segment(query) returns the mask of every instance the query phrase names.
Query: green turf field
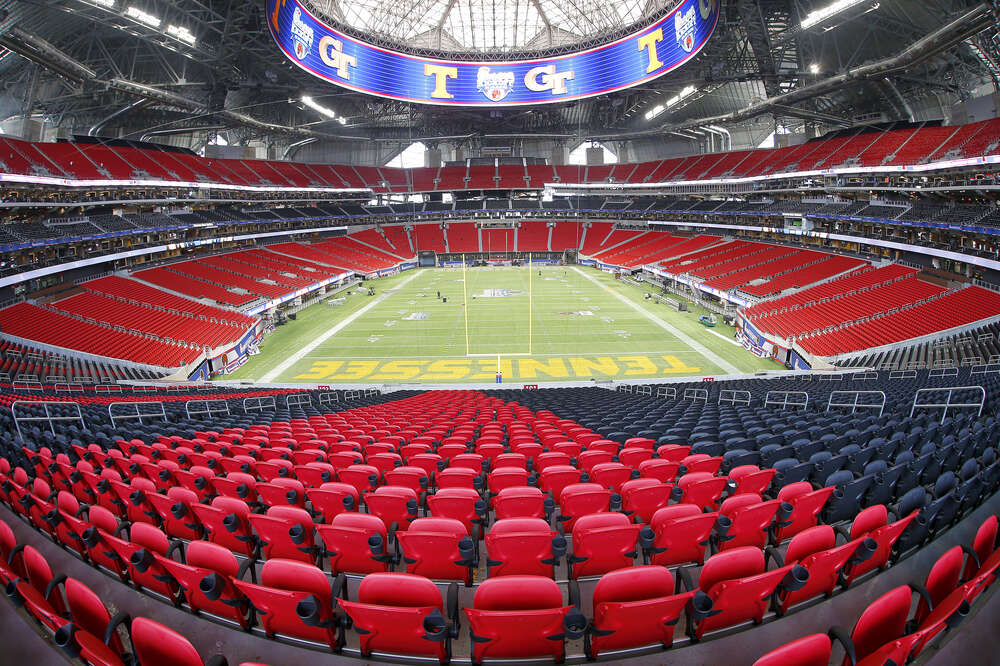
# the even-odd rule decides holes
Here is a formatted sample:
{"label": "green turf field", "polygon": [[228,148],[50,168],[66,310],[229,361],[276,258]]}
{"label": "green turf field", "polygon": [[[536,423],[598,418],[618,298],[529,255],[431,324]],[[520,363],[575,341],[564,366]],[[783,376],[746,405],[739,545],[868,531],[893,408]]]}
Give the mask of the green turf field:
{"label": "green turf field", "polygon": [[733,329],[722,324],[710,330],[698,323],[699,311],[681,313],[643,299],[643,291],[592,268],[575,267],[470,268],[419,269],[366,284],[375,286],[376,297],[355,290],[343,305],[315,304],[299,312],[297,320],[280,327],[264,339],[260,353],[227,379],[320,384],[453,383],[493,382],[499,361],[505,384],[616,378],[633,379],[751,372],[760,369],[780,369],[774,362],[756,358],[733,342]]}

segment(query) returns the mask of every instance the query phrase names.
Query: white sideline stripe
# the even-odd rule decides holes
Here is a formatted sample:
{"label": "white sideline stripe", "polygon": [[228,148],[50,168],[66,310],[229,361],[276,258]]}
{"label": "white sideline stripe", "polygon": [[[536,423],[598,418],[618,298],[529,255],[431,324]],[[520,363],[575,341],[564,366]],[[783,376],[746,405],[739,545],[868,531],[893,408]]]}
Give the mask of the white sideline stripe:
{"label": "white sideline stripe", "polygon": [[703,345],[670,324],[618,293],[606,287],[593,277],[584,273],[578,266],[573,269],[587,280],[599,287],[606,290],[621,301],[675,336],[690,347],[701,354],[728,374],[739,374],[739,370]]}
{"label": "white sideline stripe", "polygon": [[[329,329],[296,352],[262,377],[259,381],[263,383],[271,382],[327,340],[352,323],[359,317],[388,298],[392,294],[384,293],[348,316],[343,320]],[[415,272],[393,288],[398,290],[418,276],[420,272]]]}
{"label": "white sideline stripe", "polygon": [[706,328],[706,331],[718,337],[727,342],[736,346],[742,347],[742,345],[738,342],[709,328]]}

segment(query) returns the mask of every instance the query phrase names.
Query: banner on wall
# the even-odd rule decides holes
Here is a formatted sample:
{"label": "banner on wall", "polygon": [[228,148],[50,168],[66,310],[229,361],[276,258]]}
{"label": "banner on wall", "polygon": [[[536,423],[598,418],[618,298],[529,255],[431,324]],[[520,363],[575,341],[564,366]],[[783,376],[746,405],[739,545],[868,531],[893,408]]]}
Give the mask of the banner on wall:
{"label": "banner on wall", "polygon": [[562,102],[600,95],[642,84],[675,70],[696,55],[712,35],[720,14],[720,0],[684,0],[673,12],[633,34],[604,45],[560,56],[525,60],[454,61],[415,56],[375,46],[346,35],[312,15],[299,0],[267,0],[268,27],[277,45],[294,64],[319,78],[356,91],[399,100],[428,104],[474,106],[527,105]]}

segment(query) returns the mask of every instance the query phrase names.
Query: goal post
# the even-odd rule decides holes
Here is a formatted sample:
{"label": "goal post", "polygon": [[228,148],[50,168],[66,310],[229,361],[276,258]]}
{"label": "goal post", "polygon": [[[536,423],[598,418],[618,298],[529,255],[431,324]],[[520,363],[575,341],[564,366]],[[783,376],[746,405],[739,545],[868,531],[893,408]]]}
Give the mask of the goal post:
{"label": "goal post", "polygon": [[497,350],[481,353],[472,353],[472,334],[470,330],[470,309],[471,301],[468,284],[468,273],[465,253],[462,253],[463,312],[466,347],[466,357],[497,357],[499,367],[501,356],[531,356],[533,348],[533,330],[534,326],[533,317],[533,262],[531,253],[528,253],[526,266],[528,273],[527,297],[528,307],[528,343],[526,351],[520,351],[502,352]]}

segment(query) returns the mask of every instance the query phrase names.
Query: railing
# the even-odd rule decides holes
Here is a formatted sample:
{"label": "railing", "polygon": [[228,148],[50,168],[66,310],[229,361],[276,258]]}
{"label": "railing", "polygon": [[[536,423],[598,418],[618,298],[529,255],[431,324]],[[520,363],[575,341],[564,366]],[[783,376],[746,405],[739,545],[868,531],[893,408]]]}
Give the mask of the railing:
{"label": "railing", "polygon": [[771,390],[765,395],[764,407],[776,407],[780,409],[786,409],[790,407],[797,408],[806,409],[808,405],[809,399],[808,393],[800,391],[777,391]]}
{"label": "railing", "polygon": [[[981,416],[986,397],[985,389],[981,386],[964,386],[945,388],[924,388],[916,391],[911,409],[910,416],[912,417],[917,409],[942,409],[941,423],[943,423],[950,409],[955,408],[978,408],[977,417]],[[955,392],[965,390],[978,391],[981,395],[979,402],[959,403],[952,402]],[[932,403],[919,403],[920,397],[933,392],[940,393],[947,392],[947,396],[944,402]]]}
{"label": "railing", "polygon": [[[164,407],[162,402],[157,401],[155,402],[113,402],[108,405],[108,410],[109,416],[112,422],[112,427],[117,428],[117,421],[138,420],[140,424],[144,424],[144,419],[153,419],[167,422],[167,418]],[[119,412],[125,411],[116,415],[116,407]]]}
{"label": "railing", "polygon": [[[19,438],[23,441],[21,424],[27,422],[46,422],[53,435],[56,435],[55,422],[68,421],[78,421],[81,426],[85,430],[86,426],[79,403],[72,402],[37,400],[30,400],[24,401],[20,400],[12,403],[11,410]],[[75,415],[63,416],[55,415],[50,407],[56,406],[75,409]],[[31,411],[40,407],[44,412],[44,416],[33,415]],[[25,415],[18,415],[18,410],[32,410]]]}
{"label": "railing", "polygon": [[[855,413],[859,409],[878,409],[878,415],[882,416],[886,402],[886,394],[882,391],[833,391],[830,395],[827,407],[825,411],[829,412],[831,408],[849,408],[851,413]],[[870,404],[866,402],[861,402],[864,396],[873,396],[882,398],[879,402]],[[837,402],[840,396],[852,396],[853,399],[849,402]]]}
{"label": "railing", "polygon": [[209,418],[222,415],[229,416],[230,410],[228,402],[224,400],[192,400],[185,402],[185,410],[189,419],[195,416],[205,416]]}

